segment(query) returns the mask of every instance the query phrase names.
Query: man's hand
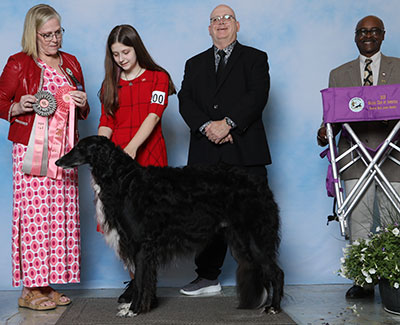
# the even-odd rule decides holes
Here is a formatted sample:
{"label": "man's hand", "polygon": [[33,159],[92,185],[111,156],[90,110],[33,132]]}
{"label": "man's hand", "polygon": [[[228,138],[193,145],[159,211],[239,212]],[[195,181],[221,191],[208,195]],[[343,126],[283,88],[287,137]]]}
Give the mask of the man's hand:
{"label": "man's hand", "polygon": [[[226,122],[224,118],[223,120],[211,122],[205,129],[205,133],[208,139],[213,142],[217,144],[219,143],[225,138],[229,135],[229,132],[231,128]],[[229,138],[228,141],[232,141]]]}

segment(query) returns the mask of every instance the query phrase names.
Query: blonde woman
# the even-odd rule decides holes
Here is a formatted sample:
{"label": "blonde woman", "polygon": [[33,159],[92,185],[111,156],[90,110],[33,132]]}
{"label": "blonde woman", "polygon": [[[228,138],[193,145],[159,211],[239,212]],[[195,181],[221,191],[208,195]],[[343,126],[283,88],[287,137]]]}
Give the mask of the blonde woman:
{"label": "blonde woman", "polygon": [[[69,298],[51,288],[50,284],[78,283],[80,279],[80,231],[78,193],[78,180],[76,170],[60,171],[54,164],[55,155],[61,155],[70,149],[77,137],[76,119],[86,119],[89,111],[80,64],[75,57],[60,50],[64,31],[61,25],[61,17],[51,6],[40,4],[31,8],[26,15],[22,40],[22,51],[10,57],[0,78],[0,117],[10,122],[8,139],[13,142],[13,210],[12,233],[12,286],[23,286],[22,294],[18,301],[19,306],[35,310],[47,310],[71,303]],[[65,90],[61,98],[70,103],[66,106],[61,104],[61,100],[53,100],[60,94],[60,90]]]}

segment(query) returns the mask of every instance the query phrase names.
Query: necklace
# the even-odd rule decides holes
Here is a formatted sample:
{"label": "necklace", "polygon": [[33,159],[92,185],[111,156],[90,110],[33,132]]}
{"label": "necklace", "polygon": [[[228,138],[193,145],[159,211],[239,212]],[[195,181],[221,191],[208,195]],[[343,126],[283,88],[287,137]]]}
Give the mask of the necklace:
{"label": "necklace", "polygon": [[132,79],[128,79],[128,77],[126,73],[126,71],[123,71],[126,81],[129,81],[129,85],[130,87],[133,83],[131,82],[138,77],[141,73],[143,69],[140,66],[140,68],[136,74]]}

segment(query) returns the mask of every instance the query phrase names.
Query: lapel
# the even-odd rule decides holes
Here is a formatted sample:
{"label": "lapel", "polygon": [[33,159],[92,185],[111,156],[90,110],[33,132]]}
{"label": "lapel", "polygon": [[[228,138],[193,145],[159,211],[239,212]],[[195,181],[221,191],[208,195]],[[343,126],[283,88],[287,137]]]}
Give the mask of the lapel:
{"label": "lapel", "polygon": [[[237,42],[229,58],[226,66],[223,71],[220,79],[218,84],[216,86],[216,90],[214,91],[218,92],[224,82],[240,56],[243,48],[241,44],[237,41]],[[215,67],[215,63],[214,62],[214,72],[215,71]],[[216,82],[216,78],[214,77],[214,82]],[[215,72],[214,73],[214,75],[215,76]]]}
{"label": "lapel", "polygon": [[378,81],[378,85],[383,85],[388,84],[390,83],[390,79],[393,67],[391,59],[381,54],[381,62],[379,72]]}
{"label": "lapel", "polygon": [[215,61],[214,50],[213,46],[208,50],[207,49],[205,57],[206,63],[206,69],[207,81],[212,89],[216,89],[216,80]]}
{"label": "lapel", "polygon": [[355,87],[360,86],[362,86],[361,75],[360,66],[360,62],[358,57],[357,59],[351,62],[348,72],[349,74],[349,78],[351,81],[351,85]]}

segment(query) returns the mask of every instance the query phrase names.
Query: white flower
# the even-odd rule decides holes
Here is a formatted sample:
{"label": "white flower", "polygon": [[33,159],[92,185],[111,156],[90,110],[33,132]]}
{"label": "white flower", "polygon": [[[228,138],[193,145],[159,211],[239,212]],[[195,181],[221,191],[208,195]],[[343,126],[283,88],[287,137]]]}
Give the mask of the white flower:
{"label": "white flower", "polygon": [[365,254],[361,254],[360,261],[365,261]]}
{"label": "white flower", "polygon": [[377,271],[373,268],[371,268],[368,272],[371,274],[375,274],[376,272]]}
{"label": "white flower", "polygon": [[396,236],[398,236],[400,232],[398,228],[394,228],[392,231],[392,233]]}
{"label": "white flower", "polygon": [[366,277],[369,277],[369,273],[363,269],[362,271],[361,269],[362,274]]}
{"label": "white flower", "polygon": [[381,230],[380,226],[376,227],[376,232],[380,232]]}
{"label": "white flower", "polygon": [[359,246],[360,244],[361,243],[357,240],[356,239],[353,243],[354,246]]}
{"label": "white flower", "polygon": [[394,288],[397,289],[399,288],[399,283],[395,282],[397,283],[394,283]]}
{"label": "white flower", "polygon": [[345,263],[345,259],[343,256],[341,259],[340,257],[341,264],[344,264]]}
{"label": "white flower", "polygon": [[372,283],[372,278],[369,276],[365,278],[365,281],[368,283]]}
{"label": "white flower", "polygon": [[362,252],[364,252],[369,248],[365,247],[360,251]]}

